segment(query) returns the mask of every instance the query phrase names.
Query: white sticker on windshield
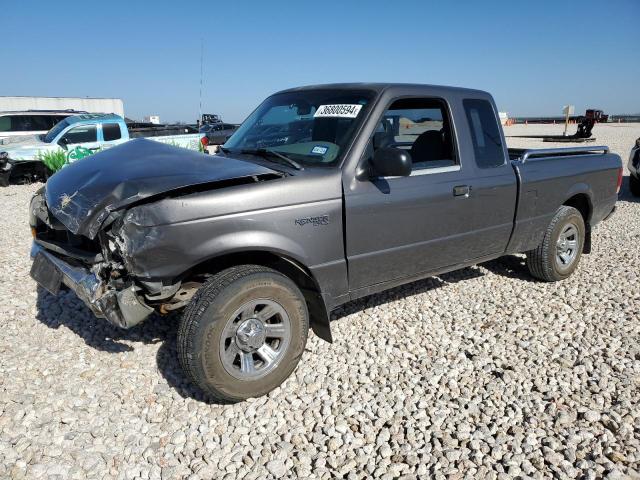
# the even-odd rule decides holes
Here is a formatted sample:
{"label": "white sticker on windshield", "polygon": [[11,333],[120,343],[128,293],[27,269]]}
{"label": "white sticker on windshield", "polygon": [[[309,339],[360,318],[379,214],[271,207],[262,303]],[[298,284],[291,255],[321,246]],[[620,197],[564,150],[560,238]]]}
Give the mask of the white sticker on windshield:
{"label": "white sticker on windshield", "polygon": [[311,151],[311,154],[315,154],[322,155],[326,154],[328,147],[320,145],[317,145],[313,147]]}
{"label": "white sticker on windshield", "polygon": [[323,105],[319,106],[314,115],[314,117],[333,117],[352,118],[356,118],[358,114],[362,107],[362,105],[356,104],[336,104],[332,105]]}

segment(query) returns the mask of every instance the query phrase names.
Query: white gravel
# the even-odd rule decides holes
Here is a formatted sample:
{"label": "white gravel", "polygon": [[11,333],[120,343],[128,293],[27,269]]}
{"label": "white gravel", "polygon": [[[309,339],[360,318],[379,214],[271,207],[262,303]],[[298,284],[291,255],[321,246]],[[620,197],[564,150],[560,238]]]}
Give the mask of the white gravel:
{"label": "white gravel", "polygon": [[[185,380],[176,359],[176,317],[155,318],[128,332],[96,319],[71,293],[58,298],[39,293],[29,277],[27,203],[36,186],[14,186],[1,189],[0,239],[0,478],[246,479],[269,478],[593,478],[640,478],[640,203],[625,191],[614,217],[594,230],[593,253],[584,257],[577,273],[564,282],[549,284],[533,281],[517,256],[415,283],[350,304],[335,315],[333,346],[311,337],[301,364],[291,378],[269,396],[234,405],[207,404]],[[640,134],[640,125],[597,125],[597,143],[609,144],[626,161],[631,144]],[[507,134],[561,132],[561,127],[519,126],[507,128]],[[510,139],[510,145],[550,146],[528,140]]]}

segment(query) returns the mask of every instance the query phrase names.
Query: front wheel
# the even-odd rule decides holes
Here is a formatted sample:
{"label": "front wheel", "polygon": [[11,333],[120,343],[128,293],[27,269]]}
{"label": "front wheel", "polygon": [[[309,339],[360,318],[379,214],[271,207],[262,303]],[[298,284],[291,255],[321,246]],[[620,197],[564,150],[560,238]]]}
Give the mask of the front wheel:
{"label": "front wheel", "polygon": [[630,192],[631,192],[633,196],[640,197],[640,179],[631,175],[629,178],[629,184]]}
{"label": "front wheel", "polygon": [[299,289],[289,278],[274,270],[256,265],[243,265],[225,270],[215,275],[201,287],[185,311],[179,328],[177,345],[179,358],[183,368],[192,381],[214,400],[234,402],[266,394],[286,380],[295,368],[303,353],[307,338],[309,326],[308,312],[305,300]]}
{"label": "front wheel", "polygon": [[569,206],[562,206],[558,210],[547,228],[541,244],[537,248],[526,253],[528,269],[533,276],[541,280],[552,282],[562,280],[571,275],[577,267],[583,250],[585,238],[585,226],[583,217],[577,209]]}

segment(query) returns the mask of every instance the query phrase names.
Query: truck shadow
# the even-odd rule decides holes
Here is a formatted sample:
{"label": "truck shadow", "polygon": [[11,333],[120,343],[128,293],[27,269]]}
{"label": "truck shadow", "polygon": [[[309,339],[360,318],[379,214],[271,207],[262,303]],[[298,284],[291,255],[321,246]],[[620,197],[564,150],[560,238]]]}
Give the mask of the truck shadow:
{"label": "truck shadow", "polygon": [[631,194],[629,183],[630,185],[630,176],[626,175],[628,176],[624,176],[619,196],[619,201],[625,201],[633,203],[640,203],[640,197],[636,197]]}
{"label": "truck shadow", "polygon": [[[339,307],[332,313],[331,320],[337,320],[360,311],[423,293],[452,284],[481,277],[485,274],[480,266],[472,266],[451,272],[423,279],[359,299],[347,303]],[[537,282],[529,273],[524,258],[513,255],[509,255],[479,265],[497,275],[529,282]]]}
{"label": "truck shadow", "polygon": [[513,255],[507,255],[480,265],[498,276],[501,276],[521,280],[527,282],[537,283],[539,281],[532,277],[526,265],[526,262],[524,257]]}
{"label": "truck shadow", "polygon": [[[156,360],[158,370],[169,386],[174,389],[182,398],[190,398],[211,404],[221,404],[207,398],[200,389],[190,382],[182,370],[178,360],[177,347],[177,334],[179,322],[179,313],[164,316],[154,315],[139,325],[127,330],[113,326],[103,319],[96,318],[90,310],[71,292],[63,292],[58,296],[53,296],[38,286],[37,299],[37,319],[49,328],[56,329],[65,327],[78,336],[89,346],[100,351],[117,354],[135,351],[135,344],[140,343],[148,345],[159,344]],[[335,321],[363,310],[430,291],[455,283],[481,277],[486,274],[481,268],[474,266],[449,273],[424,279],[344,304],[332,313],[331,320]],[[494,261],[482,266],[497,274],[526,279],[526,269],[518,257],[507,257],[507,267],[502,263],[505,259]]]}
{"label": "truck shadow", "polygon": [[64,326],[83,339],[87,345],[97,350],[112,353],[120,353],[134,351],[134,347],[122,342],[127,341],[152,344],[162,340],[167,326],[161,321],[144,323],[129,330],[124,330],[112,325],[103,319],[96,318],[89,308],[70,291],[62,292],[57,296],[52,295],[38,285],[36,305],[37,309],[36,318],[49,328],[56,329]]}
{"label": "truck shadow", "polygon": [[89,308],[71,292],[62,292],[57,296],[52,295],[42,288],[38,286],[36,303],[37,307],[36,319],[48,327],[54,329],[65,327],[83,340],[85,344],[97,350],[109,353],[118,354],[135,351],[135,344],[160,344],[156,357],[157,367],[160,373],[170,386],[183,396],[210,403],[205,396],[197,387],[189,382],[179,365],[176,347],[177,332],[180,318],[178,313],[164,316],[154,314],[144,322],[130,329],[125,330],[112,325],[103,319],[96,318]]}
{"label": "truck shadow", "polygon": [[331,319],[333,321],[361,311],[366,309],[375,307],[440,288],[446,285],[483,276],[484,274],[481,270],[474,266],[437,276],[430,277],[416,281],[345,303],[332,312]]}

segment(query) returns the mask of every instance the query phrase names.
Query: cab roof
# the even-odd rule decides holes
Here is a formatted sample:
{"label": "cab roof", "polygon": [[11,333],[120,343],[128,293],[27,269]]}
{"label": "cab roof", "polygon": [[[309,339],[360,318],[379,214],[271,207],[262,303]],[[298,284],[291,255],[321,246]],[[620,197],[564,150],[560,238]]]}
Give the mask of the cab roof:
{"label": "cab roof", "polygon": [[88,113],[86,114],[73,115],[66,118],[66,121],[70,124],[82,122],[83,123],[101,123],[107,121],[111,121],[122,122],[125,120],[118,115],[114,114],[94,113]]}
{"label": "cab roof", "polygon": [[334,83],[332,84],[325,84],[311,85],[287,89],[283,90],[277,93],[287,93],[308,90],[328,89],[335,90],[369,90],[380,94],[386,91],[391,90],[395,94],[402,94],[405,92],[413,93],[424,90],[425,91],[456,94],[485,95],[489,93],[479,90],[459,87],[425,84],[403,83]]}

